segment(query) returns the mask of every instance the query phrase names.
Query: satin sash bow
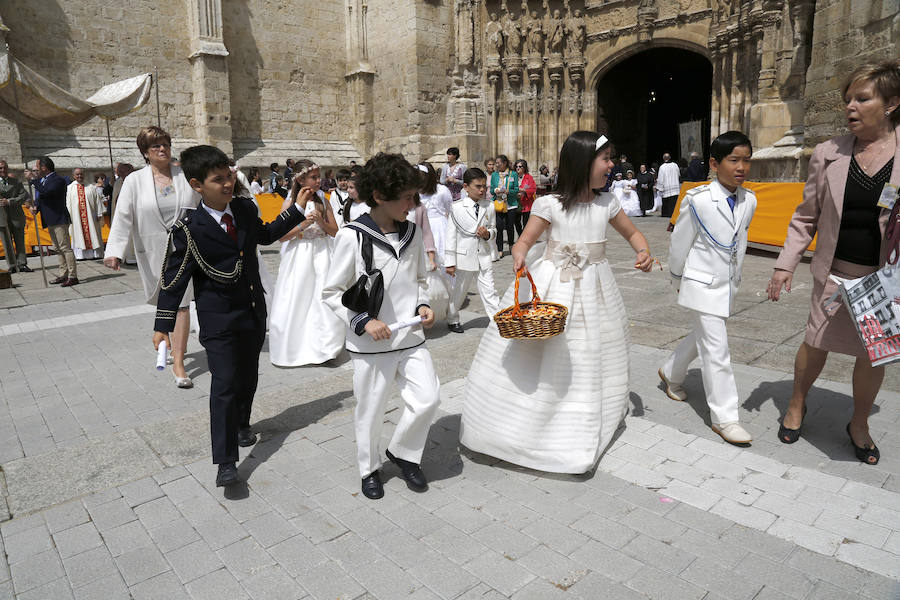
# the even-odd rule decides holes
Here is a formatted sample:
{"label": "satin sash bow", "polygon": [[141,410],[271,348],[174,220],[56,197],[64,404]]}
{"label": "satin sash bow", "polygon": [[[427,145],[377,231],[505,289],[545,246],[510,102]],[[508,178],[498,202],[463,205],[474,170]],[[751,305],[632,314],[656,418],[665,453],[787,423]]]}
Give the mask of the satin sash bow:
{"label": "satin sash bow", "polygon": [[584,267],[588,264],[595,264],[605,260],[605,248],[606,242],[568,243],[562,243],[555,241],[549,241],[545,253],[545,257],[561,270],[560,275],[560,282],[564,283],[582,278]]}

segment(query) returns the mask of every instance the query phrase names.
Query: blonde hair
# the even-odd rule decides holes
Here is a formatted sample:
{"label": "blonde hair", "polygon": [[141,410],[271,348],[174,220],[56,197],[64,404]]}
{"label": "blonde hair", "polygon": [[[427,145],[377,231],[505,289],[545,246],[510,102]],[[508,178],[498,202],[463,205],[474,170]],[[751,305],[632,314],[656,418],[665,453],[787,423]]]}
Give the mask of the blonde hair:
{"label": "blonde hair", "polygon": [[[171,146],[171,137],[169,133],[157,126],[148,126],[141,129],[136,140],[137,145],[142,156],[146,154],[152,145],[162,142],[164,142]],[[145,155],[145,162],[147,160]]]}
{"label": "blonde hair", "polygon": [[[885,103],[894,98],[900,98],[900,59],[888,59],[882,61],[866,63],[857,68],[847,79],[842,90],[842,98],[846,98],[848,90],[858,82],[872,83],[876,92]],[[900,125],[900,109],[895,109],[889,117],[894,127]]]}

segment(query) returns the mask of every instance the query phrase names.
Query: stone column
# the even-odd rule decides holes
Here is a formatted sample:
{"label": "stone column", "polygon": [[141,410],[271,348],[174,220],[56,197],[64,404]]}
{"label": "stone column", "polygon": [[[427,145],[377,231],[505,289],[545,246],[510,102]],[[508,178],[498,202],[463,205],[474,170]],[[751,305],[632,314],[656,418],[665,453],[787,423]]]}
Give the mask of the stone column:
{"label": "stone column", "polygon": [[727,131],[730,118],[730,79],[731,67],[730,62],[732,57],[728,51],[728,45],[727,40],[720,40],[719,46],[720,50],[720,63],[719,70],[721,74],[719,92],[720,96],[719,103],[719,132]]}
{"label": "stone column", "polygon": [[731,57],[731,102],[729,124],[728,129],[742,129],[742,110],[743,98],[741,76],[741,58],[739,50],[740,41],[736,34],[729,41],[729,53]]}
{"label": "stone column", "polygon": [[710,55],[710,59],[713,66],[710,121],[710,140],[714,139],[718,134],[717,130],[719,122],[719,104],[720,98],[719,91],[721,83],[721,72],[719,67],[720,55],[717,43],[713,40],[709,40]]}
{"label": "stone column", "polygon": [[353,125],[349,133],[352,137],[360,154],[365,157],[374,153],[374,82],[375,72],[368,60],[367,35],[367,3],[363,0],[347,0],[346,24],[347,34],[347,61],[348,69],[345,75]]}
{"label": "stone column", "polygon": [[[15,120],[8,121],[4,119],[0,119],[0,157],[6,160],[11,168],[19,168],[23,162],[22,141],[18,127]],[[0,19],[0,51],[9,52],[6,35],[9,30],[3,23],[1,16]],[[16,110],[13,105],[12,110]]]}
{"label": "stone column", "polygon": [[201,141],[217,147],[230,156],[233,152],[232,141],[232,130],[230,122],[230,91],[227,60],[228,52],[223,42],[221,0],[188,0],[189,8],[189,29],[191,37],[191,53],[189,57],[192,67],[192,84],[196,137]]}

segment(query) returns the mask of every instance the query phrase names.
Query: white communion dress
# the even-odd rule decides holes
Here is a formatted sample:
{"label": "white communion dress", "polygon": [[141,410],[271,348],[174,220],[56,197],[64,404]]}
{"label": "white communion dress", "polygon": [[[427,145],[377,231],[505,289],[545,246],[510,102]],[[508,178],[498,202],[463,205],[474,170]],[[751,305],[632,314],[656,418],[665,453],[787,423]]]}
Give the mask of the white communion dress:
{"label": "white communion dress", "polygon": [[[461,443],[469,449],[540,471],[576,474],[592,470],[626,413],[628,393],[628,350],[626,309],[605,254],[607,222],[621,210],[612,193],[600,193],[590,202],[576,204],[566,212],[555,195],[540,197],[533,205],[532,216],[549,221],[546,249],[529,267],[542,300],[564,304],[569,311],[564,333],[545,340],[513,340],[501,338],[493,320],[485,332],[469,372],[461,421]],[[531,294],[527,281],[520,283],[520,301],[526,301]],[[514,303],[512,285],[500,305],[505,307]]]}
{"label": "white communion dress", "polygon": [[[321,301],[321,294],[330,265],[332,248],[332,240],[316,223],[303,231],[303,238],[294,238],[282,244],[280,265],[274,291],[269,326],[269,349],[271,363],[281,367],[295,367],[312,364],[320,364],[338,356],[344,345],[346,325]],[[325,200],[320,195],[320,202]]]}

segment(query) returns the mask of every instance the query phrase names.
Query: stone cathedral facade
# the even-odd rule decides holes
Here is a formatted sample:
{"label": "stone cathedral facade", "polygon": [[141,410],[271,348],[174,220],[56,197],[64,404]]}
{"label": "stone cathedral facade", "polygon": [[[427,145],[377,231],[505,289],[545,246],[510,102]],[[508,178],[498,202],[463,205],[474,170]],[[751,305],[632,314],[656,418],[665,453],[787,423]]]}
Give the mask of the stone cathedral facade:
{"label": "stone cathedral facade", "polygon": [[[158,73],[159,103],[155,96],[140,110],[110,123],[114,159],[142,163],[133,144],[138,128],[158,121],[175,137],[175,151],[198,142],[216,144],[245,166],[261,166],[290,157],[310,157],[327,166],[359,162],[380,150],[402,152],[411,160],[442,156],[447,146],[460,146],[464,162],[473,164],[498,153],[553,167],[564,137],[576,129],[599,129],[638,162],[658,160],[663,149],[678,155],[678,121],[700,123],[703,150],[711,135],[734,127],[748,132],[755,145],[756,179],[795,180],[805,177],[805,161],[814,144],[842,131],[840,87],[845,76],[862,61],[900,55],[900,0],[270,0],[134,0],[124,3],[77,0],[4,0],[0,14],[7,31],[0,33],[15,58],[70,92],[86,98],[105,83],[147,72]],[[63,170],[77,166],[109,170],[105,123],[98,119],[70,131],[20,129],[0,117],[0,153],[15,164],[49,153]]]}

